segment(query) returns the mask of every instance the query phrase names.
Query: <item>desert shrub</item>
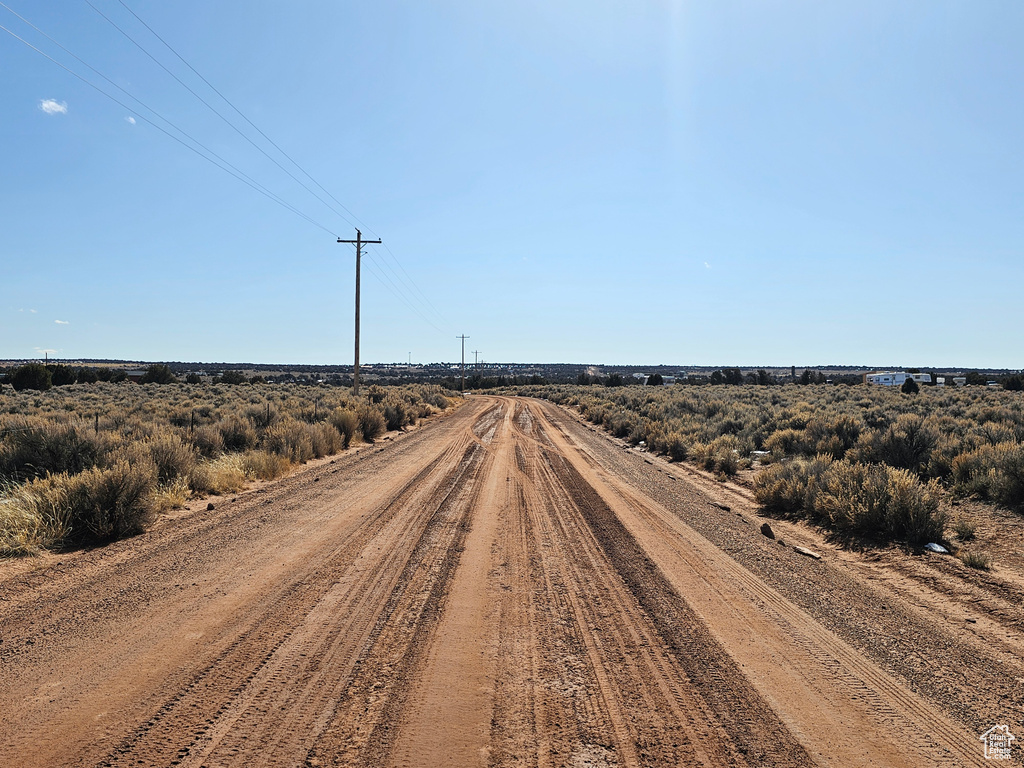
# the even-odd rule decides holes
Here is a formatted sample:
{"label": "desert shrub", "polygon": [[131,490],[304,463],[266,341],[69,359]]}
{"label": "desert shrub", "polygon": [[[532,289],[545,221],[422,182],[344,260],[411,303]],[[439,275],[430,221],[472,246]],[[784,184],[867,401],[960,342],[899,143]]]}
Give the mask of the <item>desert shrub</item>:
{"label": "desert shrub", "polygon": [[195,429],[189,438],[192,444],[203,458],[209,459],[220,455],[225,449],[225,440],[220,428],[214,425],[204,425]]}
{"label": "desert shrub", "polygon": [[386,425],[387,431],[396,431],[402,429],[407,424],[409,416],[406,410],[406,404],[400,401],[386,403],[384,407],[384,418]]}
{"label": "desert shrub", "polygon": [[805,429],[805,444],[810,448],[809,452],[813,454],[828,454],[837,459],[843,458],[847,451],[855,446],[862,430],[862,424],[860,420],[848,414],[839,413],[814,417],[807,425]]}
{"label": "desert shrub", "polygon": [[808,512],[831,528],[850,533],[880,532],[885,526],[886,483],[887,478],[877,465],[852,464],[844,461],[833,464],[817,479],[812,503],[808,507]]}
{"label": "desert shrub", "polygon": [[102,441],[86,429],[80,430],[70,424],[33,420],[26,420],[13,426],[0,446],[0,476],[17,480],[62,473],[75,474],[95,465],[102,454]]}
{"label": "desert shrub", "polygon": [[833,463],[816,481],[808,512],[834,530],[875,538],[898,539],[916,543],[941,540],[944,535],[945,518],[938,510],[938,490],[934,483],[922,484],[916,476],[908,471],[881,465],[862,465],[842,461]]}
{"label": "desert shrub", "polygon": [[738,443],[735,437],[731,435],[721,435],[713,440],[708,446],[704,458],[704,468],[729,476],[735,475],[739,469]]}
{"label": "desert shrub", "polygon": [[920,390],[918,383],[913,378],[907,378],[900,387],[901,392],[904,394],[918,394]]}
{"label": "desert shrub", "polygon": [[314,458],[320,458],[337,453],[343,448],[343,437],[332,424],[323,422],[310,425],[304,425],[307,433],[310,438]]}
{"label": "desert shrub", "polygon": [[914,414],[902,414],[883,431],[873,430],[863,433],[848,457],[852,460],[867,463],[883,463],[893,467],[907,469],[920,475],[926,474],[931,454],[938,441],[938,434],[921,416]]}
{"label": "desert shrub", "polygon": [[258,430],[265,430],[280,420],[281,416],[279,409],[268,402],[261,406],[250,406],[245,409],[244,414],[245,418],[255,426]]}
{"label": "desert shrub", "polygon": [[807,503],[809,490],[820,476],[828,469],[832,462],[830,457],[824,456],[811,459],[796,459],[771,465],[757,476],[754,481],[755,499],[770,512],[792,514],[801,512]]}
{"label": "desert shrub", "polygon": [[341,435],[343,440],[343,447],[348,448],[359,430],[360,426],[358,415],[353,411],[347,408],[338,407],[331,412],[329,419],[330,422]]}
{"label": "desert shrub", "polygon": [[667,436],[665,450],[671,459],[678,462],[683,461],[687,458],[688,448],[685,440],[682,435],[677,432],[673,432]]}
{"label": "desert shrub", "polygon": [[633,445],[638,445],[641,443],[647,443],[649,438],[649,421],[645,419],[640,419],[632,422],[631,428],[626,436],[627,441]]}
{"label": "desert shrub", "polygon": [[936,481],[922,483],[916,475],[908,471],[883,467],[883,471],[888,475],[887,489],[888,499],[885,524],[883,531],[885,537],[916,543],[938,542],[945,537],[946,516],[939,511],[939,491]]}
{"label": "desert shrub", "polygon": [[186,445],[176,434],[163,434],[148,442],[145,446],[150,457],[156,465],[157,473],[157,483],[166,484],[180,477],[187,477],[196,462],[196,454],[192,446]]}
{"label": "desert shrub", "polygon": [[952,465],[954,487],[961,493],[973,494],[1009,507],[1024,507],[1024,445],[1017,443],[1002,443],[997,445],[983,445],[954,459]]}
{"label": "desert shrub", "polygon": [[295,463],[304,463],[314,457],[313,441],[310,432],[304,424],[293,419],[286,419],[267,430],[262,439],[262,446],[265,451],[284,457]]}
{"label": "desert shrub", "polygon": [[963,449],[963,444],[959,439],[948,435],[941,435],[930,455],[927,468],[927,477],[943,480],[952,474],[953,462],[961,453]]}
{"label": "desert shrub", "polygon": [[156,486],[156,465],[151,461],[141,460],[131,463],[123,460],[106,469],[93,468],[69,478],[69,499],[73,516],[71,525],[70,538],[75,541],[109,541],[142,533],[151,521],[154,510],[152,494]]}
{"label": "desert shrub", "polygon": [[378,437],[384,433],[386,428],[386,423],[381,411],[368,404],[365,404],[360,406],[357,412],[362,438],[367,442],[373,442]]}
{"label": "desert shrub", "polygon": [[805,431],[796,429],[788,428],[775,431],[764,441],[764,449],[770,452],[775,456],[780,458],[788,456],[794,456],[806,453],[807,445],[805,441]]}
{"label": "desert shrub", "polygon": [[258,440],[258,435],[250,422],[236,417],[232,417],[221,423],[219,428],[225,450],[233,452],[242,452],[256,447]]}

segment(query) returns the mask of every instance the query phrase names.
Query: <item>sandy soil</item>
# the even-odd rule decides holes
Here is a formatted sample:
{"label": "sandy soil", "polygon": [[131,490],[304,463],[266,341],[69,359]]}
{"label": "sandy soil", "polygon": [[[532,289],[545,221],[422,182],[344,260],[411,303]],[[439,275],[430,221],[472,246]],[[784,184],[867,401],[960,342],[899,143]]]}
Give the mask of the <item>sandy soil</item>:
{"label": "sandy soil", "polygon": [[[765,538],[748,490],[625,448],[550,403],[476,396],[456,412],[401,437],[309,468],[290,478],[165,520],[148,534],[104,548],[0,564],[0,766],[947,766],[984,765],[978,734],[999,722],[1024,732],[1023,585],[1010,573],[970,574],[956,560],[889,553],[870,557],[837,550],[806,527],[772,520],[777,539]],[[820,560],[798,553],[794,544],[818,552]]]}

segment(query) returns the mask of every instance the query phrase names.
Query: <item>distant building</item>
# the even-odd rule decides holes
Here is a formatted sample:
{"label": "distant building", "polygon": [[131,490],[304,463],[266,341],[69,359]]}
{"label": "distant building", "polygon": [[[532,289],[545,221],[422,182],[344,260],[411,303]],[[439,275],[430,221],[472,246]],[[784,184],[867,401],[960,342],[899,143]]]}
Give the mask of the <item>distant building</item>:
{"label": "distant building", "polygon": [[913,373],[889,371],[890,372],[880,372],[868,373],[864,375],[864,383],[882,386],[894,386],[898,387],[903,385],[907,379],[911,379],[918,383],[931,383],[931,375],[927,373]]}
{"label": "distant building", "polygon": [[960,387],[966,386],[966,377],[954,377],[953,382],[955,386]]}

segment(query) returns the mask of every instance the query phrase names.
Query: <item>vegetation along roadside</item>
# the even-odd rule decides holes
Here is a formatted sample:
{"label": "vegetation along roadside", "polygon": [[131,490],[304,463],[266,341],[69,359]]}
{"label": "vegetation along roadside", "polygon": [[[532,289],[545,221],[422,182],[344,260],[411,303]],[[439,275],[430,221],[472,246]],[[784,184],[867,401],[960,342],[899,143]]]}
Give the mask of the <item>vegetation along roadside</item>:
{"label": "vegetation along roadside", "polygon": [[0,391],[0,556],[33,554],[43,550],[93,544],[133,535],[146,529],[160,512],[183,506],[190,498],[239,491],[250,481],[272,479],[309,460],[335,454],[360,441],[371,442],[389,430],[401,430],[454,404],[438,385],[370,387],[360,399],[339,388],[258,384],[240,386],[111,382],[97,381],[41,391],[27,388]]}
{"label": "vegetation along roadside", "polygon": [[[1019,392],[977,387],[957,388],[925,387],[913,394],[878,386],[673,386],[661,387],[544,386],[518,388],[519,394],[541,397],[578,410],[584,418],[632,444],[728,477],[752,468],[755,497],[768,513],[808,519],[839,535],[880,542],[899,541],[914,544],[945,541],[949,518],[942,508],[942,500],[972,497],[1018,511],[1024,511],[1024,401]],[[969,526],[957,522],[958,540],[970,540]]]}

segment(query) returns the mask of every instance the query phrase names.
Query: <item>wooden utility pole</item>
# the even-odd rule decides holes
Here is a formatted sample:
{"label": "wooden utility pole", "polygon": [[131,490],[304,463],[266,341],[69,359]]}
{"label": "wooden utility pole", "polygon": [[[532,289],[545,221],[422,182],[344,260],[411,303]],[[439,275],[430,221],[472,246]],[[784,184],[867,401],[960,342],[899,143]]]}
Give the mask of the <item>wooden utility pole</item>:
{"label": "wooden utility pole", "polygon": [[356,228],[357,236],[356,240],[345,240],[338,238],[337,243],[347,243],[356,245],[355,299],[355,334],[354,357],[354,374],[353,395],[359,396],[359,351],[360,329],[360,282],[361,248],[363,244],[380,244],[382,240],[366,240],[362,239],[360,230]]}
{"label": "wooden utility pole", "polygon": [[472,354],[474,354],[474,368],[475,370],[479,370],[479,363],[478,356],[479,352],[477,351],[473,351]]}
{"label": "wooden utility pole", "polygon": [[464,398],[465,392],[465,339],[470,337],[464,335],[455,338],[460,338],[462,341],[462,355],[461,372],[462,383],[461,385],[462,395]]}

